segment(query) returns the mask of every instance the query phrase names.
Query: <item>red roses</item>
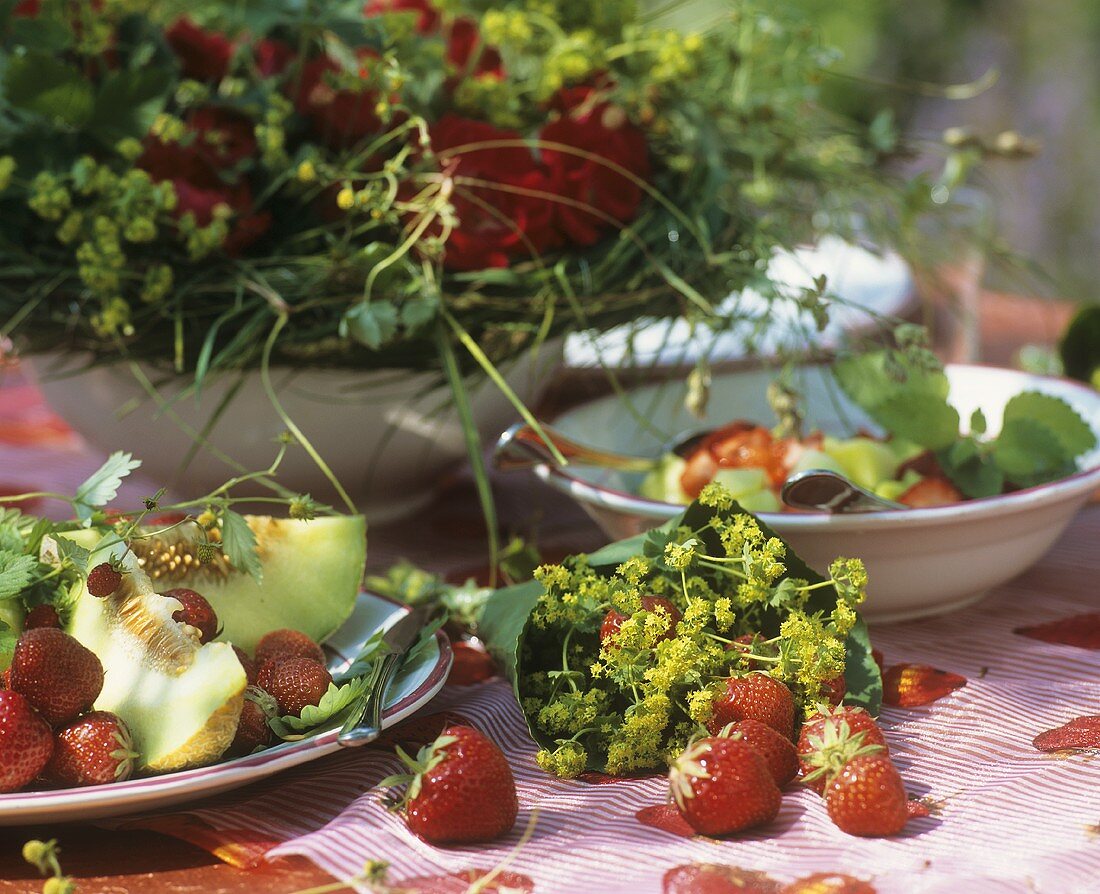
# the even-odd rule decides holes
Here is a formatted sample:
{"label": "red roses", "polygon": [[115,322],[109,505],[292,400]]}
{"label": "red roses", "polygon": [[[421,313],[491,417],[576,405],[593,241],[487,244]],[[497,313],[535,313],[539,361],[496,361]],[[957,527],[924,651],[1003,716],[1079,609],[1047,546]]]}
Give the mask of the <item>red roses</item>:
{"label": "red roses", "polygon": [[[459,222],[446,242],[444,264],[451,270],[469,270],[507,266],[513,259],[526,257],[569,244],[590,247],[615,227],[635,218],[644,193],[634,178],[645,181],[651,171],[644,134],[627,120],[622,110],[603,102],[590,102],[594,97],[590,88],[583,91],[584,102],[570,102],[559,118],[542,129],[540,158],[521,143],[520,134],[449,114],[431,127],[432,143],[445,173],[455,181],[452,202]],[[515,146],[476,145],[511,141]]]}

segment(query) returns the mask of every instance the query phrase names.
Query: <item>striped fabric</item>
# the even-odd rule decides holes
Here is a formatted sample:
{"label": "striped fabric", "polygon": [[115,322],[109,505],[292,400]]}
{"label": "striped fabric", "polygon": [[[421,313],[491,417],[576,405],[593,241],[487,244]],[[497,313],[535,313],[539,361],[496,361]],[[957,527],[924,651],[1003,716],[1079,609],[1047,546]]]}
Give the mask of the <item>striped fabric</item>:
{"label": "striped fabric", "polygon": [[[968,683],[925,707],[884,709],[882,724],[911,794],[937,806],[938,815],[912,821],[901,836],[888,841],[850,838],[832,825],[818,796],[794,787],[785,794],[780,818],[767,827],[723,841],[688,837],[639,821],[667,802],[667,783],[660,777],[599,783],[550,779],[533,764],[534,750],[508,686],[498,680],[467,687],[449,686],[422,714],[453,714],[482,729],[505,749],[516,775],[522,812],[511,836],[491,846],[436,848],[409,834],[400,818],[384,810],[373,784],[399,767],[389,747],[342,753],[182,812],[126,821],[189,839],[237,865],[294,854],[306,856],[338,878],[352,878],[368,860],[388,861],[392,883],[503,864],[538,894],[662,894],[669,869],[691,863],[726,864],[763,872],[785,884],[815,873],[842,873],[867,882],[879,894],[1100,894],[1100,767],[1095,750],[1045,754],[1032,747],[1033,737],[1077,717],[1100,714],[1100,642],[1081,635],[1085,622],[1073,625],[1077,646],[1021,636],[1016,629],[1100,611],[1096,580],[1100,508],[1085,511],[1058,545],[1031,571],[968,610],[942,618],[877,627],[871,635],[888,663],[922,663],[963,675]],[[4,444],[0,433],[0,478],[68,490],[99,462],[97,457],[57,440],[35,446]],[[515,847],[529,823],[534,835],[516,852]],[[678,887],[677,893],[720,890]]]}

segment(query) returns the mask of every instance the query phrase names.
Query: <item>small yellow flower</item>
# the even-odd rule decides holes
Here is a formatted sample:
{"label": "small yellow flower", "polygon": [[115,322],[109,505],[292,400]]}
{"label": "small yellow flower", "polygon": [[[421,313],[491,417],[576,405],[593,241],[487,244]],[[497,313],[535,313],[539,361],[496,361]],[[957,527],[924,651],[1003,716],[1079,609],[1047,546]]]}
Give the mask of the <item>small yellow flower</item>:
{"label": "small yellow flower", "polygon": [[303,183],[310,183],[316,180],[317,174],[315,166],[312,161],[307,159],[303,161],[298,165],[297,172],[297,179]]}
{"label": "small yellow flower", "polygon": [[354,190],[349,187],[344,187],[338,194],[336,199],[337,205],[341,210],[350,210],[356,205],[356,194]]}

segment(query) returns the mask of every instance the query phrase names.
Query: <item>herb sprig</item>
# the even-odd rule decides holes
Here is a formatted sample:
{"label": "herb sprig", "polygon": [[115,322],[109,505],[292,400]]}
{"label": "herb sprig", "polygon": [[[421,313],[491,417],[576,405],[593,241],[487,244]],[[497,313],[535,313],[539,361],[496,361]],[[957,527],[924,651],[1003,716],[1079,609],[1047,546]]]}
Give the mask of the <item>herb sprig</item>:
{"label": "herb sprig", "polygon": [[1006,402],[1000,430],[996,436],[989,435],[986,417],[977,409],[969,417],[966,434],[960,431],[960,413],[948,401],[949,382],[941,367],[924,352],[883,351],[844,358],[834,366],[837,381],[850,398],[890,434],[933,451],[941,469],[966,497],[974,498],[998,495],[1008,488],[1033,486],[1066,477],[1077,470],[1077,458],[1098,445],[1092,427],[1064,399],[1037,391],[1023,391]]}

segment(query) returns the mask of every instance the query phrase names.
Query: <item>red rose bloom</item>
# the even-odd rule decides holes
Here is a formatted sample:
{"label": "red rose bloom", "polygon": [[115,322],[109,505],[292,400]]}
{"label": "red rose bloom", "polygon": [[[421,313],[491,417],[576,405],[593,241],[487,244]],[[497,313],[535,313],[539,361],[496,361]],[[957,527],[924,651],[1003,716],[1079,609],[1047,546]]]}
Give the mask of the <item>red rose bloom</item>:
{"label": "red rose bloom", "polygon": [[363,9],[363,14],[369,18],[391,13],[417,13],[416,30],[418,34],[430,34],[438,29],[440,22],[440,14],[433,4],[426,0],[368,0]]}
{"label": "red rose bloom", "polygon": [[542,141],[567,145],[595,157],[587,157],[558,149],[543,148],[542,157],[549,170],[555,192],[599,211],[597,215],[570,204],[557,204],[555,212],[557,224],[572,242],[584,246],[595,244],[612,227],[630,222],[636,216],[644,192],[638,184],[608,165],[615,165],[644,181],[651,175],[645,134],[632,124],[618,107],[602,102],[590,108],[579,92],[571,91],[571,95],[563,98],[570,110],[543,128],[540,135]]}
{"label": "red rose bloom", "polygon": [[200,81],[219,81],[227,75],[234,46],[227,37],[219,33],[201,28],[185,16],[177,20],[165,33],[165,37],[180,63],[183,74],[187,77]]}
{"label": "red rose bloom", "polygon": [[[447,114],[432,126],[430,132],[434,150],[438,154],[445,173],[455,181],[451,200],[458,220],[445,245],[444,266],[452,270],[474,270],[507,266],[512,259],[544,252],[559,245],[561,240],[553,224],[552,200],[525,193],[548,192],[549,184],[546,172],[525,146],[461,149],[484,142],[521,139],[518,133],[496,128],[486,123]],[[482,183],[463,182],[465,178]]]}
{"label": "red rose bloom", "polygon": [[[320,56],[305,63],[295,98],[297,111],[309,120],[316,135],[331,148],[338,149],[353,145],[367,137],[379,133],[384,127],[376,111],[380,95],[373,89],[365,86],[361,89],[334,89],[326,75],[331,72],[341,72],[340,66],[328,56]],[[360,59],[364,64],[375,56],[370,50],[359,50]]]}
{"label": "red rose bloom", "polygon": [[179,219],[190,212],[199,226],[208,226],[214,219],[214,212],[218,205],[226,205],[233,213],[229,232],[223,246],[228,254],[238,254],[266,232],[273,220],[269,212],[254,212],[252,193],[247,181],[243,179],[233,184],[226,183],[203,157],[195,146],[183,146],[177,143],[163,143],[155,138],[147,138],[143,155],[137,161],[137,167],[147,171],[155,181],[168,181],[172,183],[177,196],[177,204],[173,214]]}
{"label": "red rose bloom", "polygon": [[232,168],[256,154],[257,144],[251,119],[240,113],[226,108],[210,106],[198,109],[189,115],[186,122],[188,129],[196,134],[192,146],[201,159],[215,169]]}
{"label": "red rose bloom", "polygon": [[272,77],[282,74],[294,59],[296,55],[295,49],[289,44],[284,41],[273,38],[264,38],[255,43],[253,49],[254,57],[258,71],[263,77]]}

